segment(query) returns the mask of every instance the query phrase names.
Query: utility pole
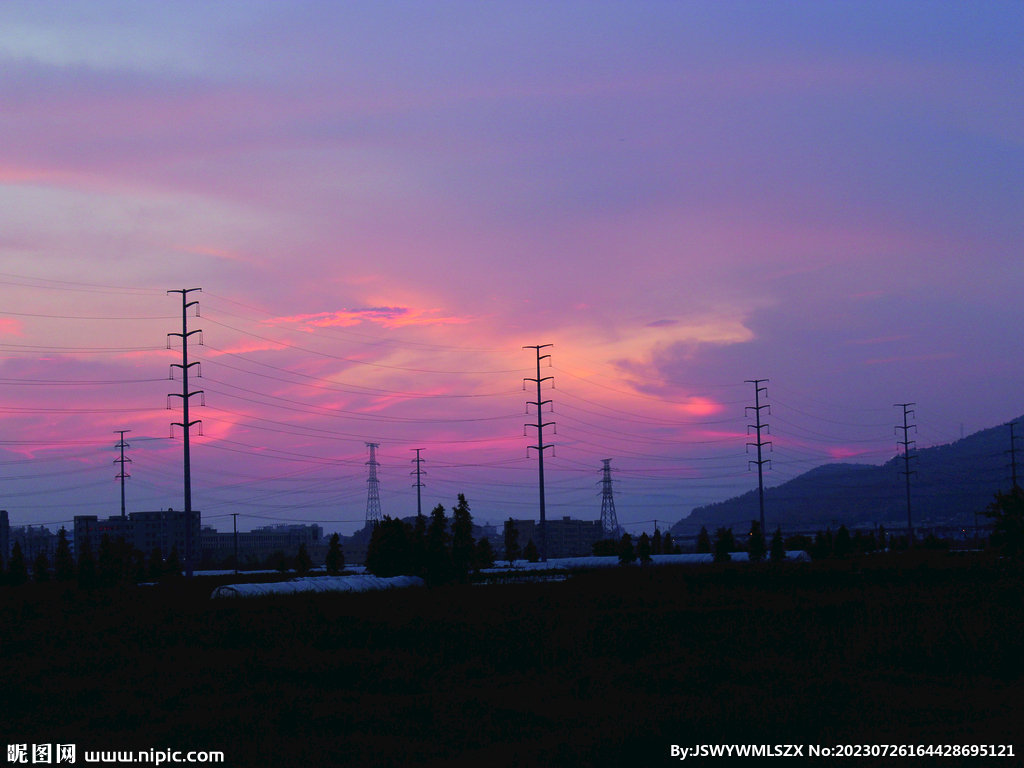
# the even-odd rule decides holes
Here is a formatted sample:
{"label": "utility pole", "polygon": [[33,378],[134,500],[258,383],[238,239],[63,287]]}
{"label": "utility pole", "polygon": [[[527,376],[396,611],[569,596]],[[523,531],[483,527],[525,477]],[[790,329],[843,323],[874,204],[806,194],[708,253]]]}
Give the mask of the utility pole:
{"label": "utility pole", "polygon": [[370,459],[365,463],[369,468],[367,504],[365,522],[366,527],[380,523],[382,518],[379,494],[379,481],[377,477],[377,470],[379,463],[376,459],[376,450],[380,444],[367,442],[365,446],[369,447]]}
{"label": "utility pole", "polygon": [[1011,458],[1012,484],[1012,490],[1017,489],[1018,487],[1017,474],[1016,451],[1015,442],[1017,438],[1014,434],[1014,428],[1017,422],[1009,422],[1010,436],[1010,448],[1008,452]]}
{"label": "utility pole", "polygon": [[233,520],[234,548],[234,553],[235,575],[238,575],[238,543],[237,520],[238,513],[231,513]]}
{"label": "utility pole", "polygon": [[746,380],[745,383],[753,383],[755,391],[755,406],[745,406],[745,416],[750,410],[754,410],[756,421],[755,425],[748,425],[747,430],[748,437],[752,427],[756,432],[756,442],[748,442],[746,447],[757,446],[757,461],[748,461],[748,469],[751,464],[756,464],[758,469],[760,522],[762,534],[765,532],[763,469],[764,464],[771,464],[771,459],[762,459],[762,448],[767,445],[771,451],[772,442],[762,440],[762,429],[768,430],[768,425],[761,422],[761,409],[767,409],[770,416],[770,406],[760,404],[760,393],[767,393],[767,388],[760,385],[769,381],[768,379],[760,380]]}
{"label": "utility pole", "polygon": [[912,456],[910,452],[916,442],[908,439],[909,431],[912,427],[916,432],[916,425],[909,423],[909,418],[915,414],[911,407],[916,403],[901,403],[893,406],[902,408],[903,414],[903,426],[897,425],[894,430],[903,432],[903,440],[896,444],[903,446],[904,470],[898,473],[905,476],[906,484],[907,526],[908,550],[913,547],[913,532],[911,511],[910,476],[917,473],[910,470],[910,460],[916,460],[917,456]]}
{"label": "utility pole", "polygon": [[182,298],[182,333],[169,333],[167,343],[170,350],[170,336],[179,336],[182,341],[182,364],[172,364],[171,368],[182,368],[182,392],[169,394],[168,397],[182,397],[183,417],[181,422],[172,423],[172,427],[176,425],[182,427],[184,442],[183,462],[184,468],[185,538],[185,561],[186,577],[193,578],[193,542],[190,456],[190,429],[192,425],[201,424],[201,420],[189,420],[189,401],[191,396],[204,394],[202,390],[189,391],[188,374],[190,367],[199,365],[198,361],[188,362],[188,337],[203,332],[199,329],[188,331],[187,311],[190,306],[196,306],[196,316],[199,316],[199,301],[188,301],[188,293],[201,291],[201,288],[168,290],[167,294],[180,293]]}
{"label": "utility pole", "polygon": [[121,503],[121,518],[126,518],[125,489],[125,481],[130,475],[125,471],[125,463],[131,463],[131,459],[125,457],[124,450],[130,446],[124,439],[124,434],[132,430],[113,430],[120,435],[119,441],[114,447],[120,449],[120,457],[112,462],[120,465],[120,472],[114,479],[120,479]]}
{"label": "utility pole", "polygon": [[602,479],[601,481],[602,487],[601,524],[603,530],[607,531],[609,538],[616,539],[621,536],[615,508],[610,463],[612,459],[603,459]]}
{"label": "utility pole", "polygon": [[422,516],[421,499],[421,489],[426,486],[421,482],[421,476],[427,473],[421,469],[421,464],[424,460],[420,456],[421,449],[413,449],[416,453],[416,458],[411,461],[416,464],[416,469],[409,474],[416,475],[416,481],[413,486],[416,488],[417,496],[417,516]]}
{"label": "utility pole", "polygon": [[534,427],[538,429],[536,446],[528,446],[528,450],[535,447],[538,451],[540,518],[540,553],[542,562],[547,562],[546,518],[543,461],[545,449],[554,446],[549,444],[545,445],[543,441],[543,430],[545,426],[553,426],[555,422],[544,422],[542,412],[544,404],[552,404],[551,400],[542,400],[541,385],[544,380],[553,380],[553,376],[541,377],[540,372],[540,366],[541,360],[546,358],[550,359],[550,355],[541,355],[541,349],[553,346],[552,344],[528,345],[522,349],[535,349],[537,378],[524,378],[524,389],[526,380],[536,382],[537,394],[537,401],[528,401],[527,406],[532,404],[537,406],[537,424],[525,424],[526,427]]}

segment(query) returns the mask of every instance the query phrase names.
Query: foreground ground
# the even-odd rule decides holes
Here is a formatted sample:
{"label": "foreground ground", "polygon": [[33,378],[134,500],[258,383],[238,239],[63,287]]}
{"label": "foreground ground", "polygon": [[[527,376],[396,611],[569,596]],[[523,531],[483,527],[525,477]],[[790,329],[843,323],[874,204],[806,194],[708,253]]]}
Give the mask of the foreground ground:
{"label": "foreground ground", "polygon": [[222,749],[229,765],[678,765],[668,756],[671,744],[1007,744],[1019,733],[1024,582],[1019,567],[940,553],[917,554],[790,566],[627,569],[583,574],[557,583],[446,587],[363,594],[303,595],[236,601],[208,600],[215,582],[83,592],[55,585],[0,590],[0,706],[3,743],[76,743],[82,749]]}

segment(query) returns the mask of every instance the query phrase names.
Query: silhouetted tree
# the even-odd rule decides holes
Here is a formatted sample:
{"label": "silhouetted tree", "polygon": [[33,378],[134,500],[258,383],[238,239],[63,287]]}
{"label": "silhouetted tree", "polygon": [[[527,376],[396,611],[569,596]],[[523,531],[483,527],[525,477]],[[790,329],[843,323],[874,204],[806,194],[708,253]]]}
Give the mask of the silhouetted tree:
{"label": "silhouetted tree", "polygon": [[114,584],[117,580],[118,574],[116,566],[112,543],[108,534],[104,534],[99,545],[97,565],[97,581],[100,587],[108,587]]}
{"label": "silhouetted tree", "polygon": [[676,554],[676,547],[669,531],[665,532],[662,542],[663,553],[669,555]]}
{"label": "silhouetted tree", "polygon": [[308,573],[312,565],[312,561],[306,547],[305,542],[300,542],[294,563],[295,569],[300,575],[304,575]]}
{"label": "silhouetted tree", "polygon": [[624,532],[619,544],[619,552],[618,552],[620,564],[625,565],[631,564],[635,562],[637,558],[636,552],[630,534]]}
{"label": "silhouetted tree", "polygon": [[385,516],[382,521],[374,525],[366,557],[366,569],[377,576],[386,577],[411,574],[412,569],[411,544],[410,540],[412,529],[408,524],[399,519],[393,519],[389,516]]}
{"label": "silhouetted tree", "polygon": [[933,533],[929,533],[925,538],[923,544],[925,550],[944,550],[949,548],[949,542],[938,538]]}
{"label": "silhouetted tree", "polygon": [[27,568],[20,543],[16,541],[13,546],[10,560],[7,572],[7,583],[11,586],[21,586],[28,580]]}
{"label": "silhouetted tree", "polygon": [[851,538],[852,550],[855,554],[860,554],[866,552],[866,541],[864,535],[860,530],[855,530]]}
{"label": "silhouetted tree", "polygon": [[78,558],[77,576],[78,586],[83,589],[90,589],[96,585],[97,578],[95,561],[92,553],[90,537],[85,536],[81,550],[78,554]]}
{"label": "silhouetted tree", "polygon": [[7,572],[5,567],[4,552],[0,551],[0,586],[3,586],[7,584]]}
{"label": "silhouetted tree", "polygon": [[511,567],[514,561],[520,557],[522,553],[519,544],[519,535],[514,521],[511,517],[504,523],[504,538],[505,558]]}
{"label": "silhouetted tree", "polygon": [[663,540],[662,535],[659,529],[655,528],[654,534],[651,538],[651,555],[659,555],[663,554]]}
{"label": "silhouetted tree", "polygon": [[592,550],[594,556],[618,556],[619,552],[619,541],[614,539],[604,539],[593,543]]}
{"label": "silhouetted tree", "polygon": [[523,557],[530,563],[535,563],[540,561],[540,556],[537,548],[532,539],[530,539],[523,551]]}
{"label": "silhouetted tree", "polygon": [[759,521],[755,520],[751,522],[751,527],[748,539],[748,556],[750,561],[755,562],[759,562],[763,560],[767,551],[765,536],[761,528]]}
{"label": "silhouetted tree", "polygon": [[866,553],[874,553],[878,548],[875,533],[871,530],[864,538],[863,548]]}
{"label": "silhouetted tree", "polygon": [[337,575],[344,569],[344,555],[340,543],[339,533],[335,533],[330,537],[328,551],[326,557],[326,569],[329,575]]}
{"label": "silhouetted tree", "polygon": [[786,559],[786,551],[781,526],[778,526],[776,531],[771,541],[770,558],[771,562],[779,562]]}
{"label": "silhouetted tree", "polygon": [[49,561],[44,551],[40,550],[33,563],[33,581],[37,583],[42,583],[50,581]]}
{"label": "silhouetted tree", "polygon": [[697,553],[710,553],[712,549],[710,537],[708,532],[706,526],[702,526],[697,538],[696,545],[696,549]]}
{"label": "silhouetted tree", "polygon": [[431,513],[431,517],[427,532],[426,571],[426,579],[432,583],[441,583],[448,579],[450,571],[450,553],[448,547],[449,536],[447,530],[447,519],[445,515],[445,506],[438,504]]}
{"label": "silhouetted tree", "polygon": [[140,550],[133,550],[131,563],[132,573],[132,579],[134,583],[144,583],[147,579],[147,567],[145,554]]}
{"label": "silhouetted tree", "polygon": [[800,534],[796,534],[786,538],[785,543],[785,549],[788,551],[806,551],[809,555],[813,547],[814,541],[808,536]]}
{"label": "silhouetted tree", "polygon": [[163,577],[164,571],[164,562],[161,551],[159,547],[154,547],[148,562],[147,573],[148,578],[152,581],[156,581]]}
{"label": "silhouetted tree", "polygon": [[67,537],[67,533],[63,525],[58,532],[58,541],[55,556],[55,577],[58,582],[66,582],[75,579],[75,563],[70,551],[70,546]]}
{"label": "silhouetted tree", "polygon": [[828,540],[823,532],[819,530],[815,536],[814,542],[809,552],[810,555],[813,559],[818,560],[827,558],[831,552],[831,548]]}
{"label": "silhouetted tree", "polygon": [[730,553],[736,550],[735,538],[731,527],[721,527],[716,530],[714,546],[714,562],[727,562],[732,560]]}
{"label": "silhouetted tree", "polygon": [[472,535],[472,519],[469,506],[464,495],[460,493],[457,498],[457,505],[453,508],[452,525],[451,556],[453,569],[459,579],[464,579],[473,562],[473,557],[475,541]]}
{"label": "silhouetted tree", "polygon": [[642,565],[646,565],[650,564],[652,556],[652,546],[650,537],[647,536],[646,532],[642,532],[638,540],[636,548],[636,555]]}
{"label": "silhouetted tree", "polygon": [[993,532],[990,538],[992,546],[1000,549],[1005,557],[1018,557],[1024,553],[1024,490],[1015,485],[1008,493],[996,492],[994,501],[984,510],[985,516],[993,520]]}
{"label": "silhouetted tree", "polygon": [[[163,577],[169,577],[173,579],[181,577],[182,573],[179,554],[176,545],[172,545],[170,552],[163,566]],[[284,565],[283,552],[278,552],[281,556],[281,564]]]}
{"label": "silhouetted tree", "polygon": [[482,537],[476,545],[474,550],[473,567],[474,572],[479,573],[480,570],[493,567],[495,562],[495,556],[494,551],[487,537]]}
{"label": "silhouetted tree", "polygon": [[833,543],[833,550],[836,557],[844,559],[850,556],[853,551],[853,543],[849,531],[844,524],[839,527]]}
{"label": "silhouetted tree", "polygon": [[888,545],[887,543],[886,532],[884,525],[879,525],[877,535],[877,545],[879,549],[886,549]]}
{"label": "silhouetted tree", "polygon": [[412,529],[410,543],[411,556],[412,560],[411,565],[412,574],[421,577],[425,576],[427,557],[427,517],[418,512]]}

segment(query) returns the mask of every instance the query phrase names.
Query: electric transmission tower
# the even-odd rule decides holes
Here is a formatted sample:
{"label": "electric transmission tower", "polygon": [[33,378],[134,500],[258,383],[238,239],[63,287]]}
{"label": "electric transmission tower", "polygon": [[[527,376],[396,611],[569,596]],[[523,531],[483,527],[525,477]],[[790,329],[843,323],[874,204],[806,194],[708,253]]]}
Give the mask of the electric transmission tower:
{"label": "electric transmission tower", "polygon": [[903,426],[896,425],[895,430],[903,432],[903,441],[898,441],[897,445],[902,446],[903,450],[904,469],[898,473],[905,476],[906,488],[907,523],[908,550],[913,547],[913,532],[911,510],[910,476],[917,472],[910,470],[910,462],[917,459],[916,455],[911,455],[911,451],[917,442],[908,439],[910,429],[917,429],[915,424],[909,424],[909,418],[915,414],[911,407],[916,403],[901,403],[893,406],[902,408],[903,414]]}
{"label": "electric transmission tower", "polygon": [[365,523],[367,528],[378,523],[382,520],[379,492],[379,481],[377,475],[379,464],[376,459],[376,450],[380,444],[367,442],[365,446],[369,447],[370,459],[366,463],[369,469],[368,484],[368,492]]}
{"label": "electric transmission tower", "polygon": [[526,427],[534,427],[538,429],[536,446],[528,446],[528,450],[532,448],[538,449],[540,519],[539,534],[539,549],[542,562],[547,562],[546,518],[543,457],[545,449],[554,447],[550,444],[543,444],[543,430],[545,426],[553,426],[555,422],[544,422],[542,413],[544,404],[552,404],[551,400],[543,400],[541,394],[541,385],[544,380],[553,380],[553,376],[541,377],[540,372],[540,364],[543,359],[550,359],[550,355],[541,355],[541,349],[553,346],[553,344],[529,345],[522,347],[536,350],[536,378],[524,378],[524,389],[526,381],[536,382],[537,396],[537,401],[527,401],[527,409],[530,404],[537,406],[537,424],[526,424],[524,428],[524,435]]}
{"label": "electric transmission tower", "polygon": [[1017,473],[1016,450],[1016,446],[1015,442],[1018,437],[1014,435],[1014,428],[1017,422],[1009,422],[1010,436],[1010,449],[1006,452],[1010,454],[1011,461],[1012,485],[1011,491],[1018,488]]}
{"label": "electric transmission tower", "polygon": [[754,429],[756,433],[756,442],[747,442],[747,448],[754,445],[757,449],[757,461],[748,461],[748,469],[751,464],[756,464],[758,469],[759,497],[760,522],[762,534],[766,531],[765,526],[764,503],[763,468],[767,463],[770,469],[771,459],[762,459],[762,448],[767,445],[772,451],[772,442],[762,440],[762,430],[768,430],[768,425],[761,422],[761,409],[767,409],[770,416],[770,405],[760,404],[760,393],[767,393],[767,388],[759,386],[769,379],[762,380],[746,380],[745,383],[753,383],[755,391],[755,406],[745,406],[745,415],[752,409],[755,413],[756,424],[747,426],[747,434],[750,435],[750,429]]}
{"label": "electric transmission tower", "polygon": [[123,519],[126,515],[125,492],[125,480],[130,477],[125,468],[125,463],[131,463],[131,459],[125,457],[124,453],[125,449],[131,446],[124,440],[124,434],[132,430],[113,430],[120,435],[119,441],[114,447],[120,449],[120,456],[112,462],[120,465],[120,470],[118,474],[115,478],[120,480],[121,502],[121,516]]}
{"label": "electric transmission tower", "polygon": [[421,476],[427,474],[421,467],[423,460],[420,456],[421,449],[410,449],[416,451],[416,458],[411,461],[416,464],[416,470],[409,474],[416,475],[416,481],[413,486],[416,490],[417,494],[417,516],[422,515],[421,500],[421,489],[426,486],[421,481]]}
{"label": "electric transmission tower", "polygon": [[[201,291],[201,288],[168,290],[167,293],[180,293],[182,298],[182,333],[168,333],[167,345],[170,350],[170,337],[176,336],[182,339],[182,364],[172,364],[171,368],[180,368],[182,372],[182,393],[172,393],[167,397],[178,397],[182,398],[183,418],[181,422],[172,423],[172,434],[174,426],[181,426],[183,430],[184,499],[185,511],[185,568],[187,577],[191,578],[193,574],[193,539],[190,456],[190,428],[194,425],[201,424],[201,420],[189,420],[190,398],[196,394],[203,396],[203,390],[190,391],[188,381],[189,370],[193,366],[200,366],[198,361],[188,362],[188,340],[191,335],[203,333],[199,329],[188,331],[187,312],[189,307],[196,306],[196,317],[199,317],[199,301],[188,301],[188,293]],[[201,335],[198,343],[203,344]]]}
{"label": "electric transmission tower", "polygon": [[607,531],[609,538],[616,539],[620,537],[620,529],[617,519],[615,507],[610,464],[611,459],[603,459],[603,476],[601,481],[602,489],[601,521],[602,529]]}

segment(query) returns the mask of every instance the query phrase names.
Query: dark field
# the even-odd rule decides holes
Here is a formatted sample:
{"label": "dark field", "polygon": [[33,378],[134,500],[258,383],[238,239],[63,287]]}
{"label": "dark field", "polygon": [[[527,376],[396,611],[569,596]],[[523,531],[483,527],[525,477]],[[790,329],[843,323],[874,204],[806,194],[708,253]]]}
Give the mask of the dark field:
{"label": "dark field", "polygon": [[669,754],[670,744],[1012,744],[1021,724],[1024,581],[1019,567],[945,553],[919,553],[865,558],[857,565],[837,561],[794,566],[627,569],[579,575],[558,583],[434,588],[351,595],[301,595],[241,601],[208,600],[213,587],[230,579],[84,593],[55,584],[0,589],[3,743],[74,743],[84,749],[222,749],[229,765],[679,765]]}

